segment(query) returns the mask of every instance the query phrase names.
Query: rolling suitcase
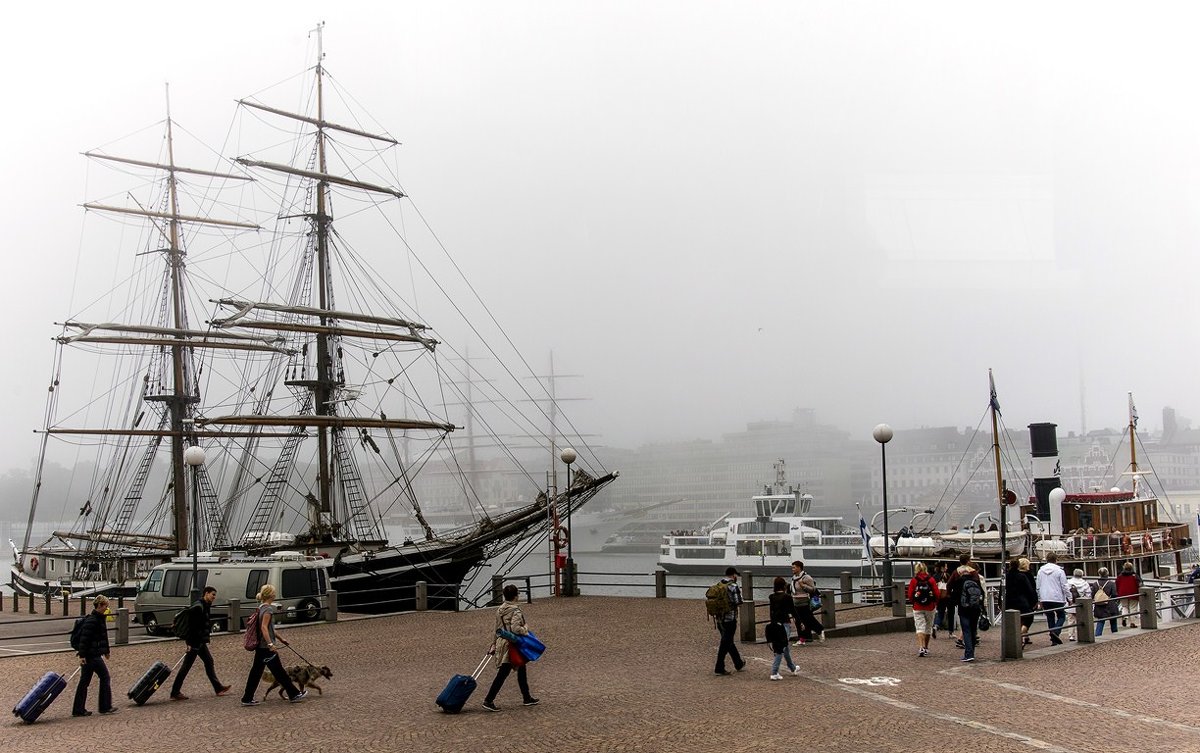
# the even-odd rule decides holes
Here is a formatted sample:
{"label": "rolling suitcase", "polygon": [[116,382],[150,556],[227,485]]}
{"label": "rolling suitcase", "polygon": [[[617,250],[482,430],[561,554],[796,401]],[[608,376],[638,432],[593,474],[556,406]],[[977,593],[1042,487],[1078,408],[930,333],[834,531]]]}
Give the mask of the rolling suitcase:
{"label": "rolling suitcase", "polygon": [[138,706],[143,705],[169,677],[173,669],[161,661],[156,661],[134,684],[126,695]]}
{"label": "rolling suitcase", "polygon": [[16,705],[13,709],[13,714],[28,724],[33,724],[65,688],[69,680],[75,677],[79,669],[67,677],[55,672],[47,672],[24,697]]}
{"label": "rolling suitcase", "polygon": [[458,674],[453,676],[447,685],[437,698],[436,703],[446,713],[459,713],[477,686],[477,679],[490,657],[486,654],[471,675]]}

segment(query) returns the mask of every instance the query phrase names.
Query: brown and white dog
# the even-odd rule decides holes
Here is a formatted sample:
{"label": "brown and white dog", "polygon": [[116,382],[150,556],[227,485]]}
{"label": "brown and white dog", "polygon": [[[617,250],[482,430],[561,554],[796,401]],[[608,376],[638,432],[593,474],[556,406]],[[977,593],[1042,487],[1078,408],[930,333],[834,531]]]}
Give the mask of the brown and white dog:
{"label": "brown and white dog", "polygon": [[[322,678],[332,680],[332,672],[328,666],[300,665],[294,665],[286,669],[289,678],[298,689],[302,691],[310,687],[316,690],[319,694],[323,694],[322,690],[315,682]],[[272,678],[272,683],[264,694],[264,701],[272,690],[278,687],[278,694],[282,698],[284,694],[284,690],[269,668],[264,670],[263,679]]]}

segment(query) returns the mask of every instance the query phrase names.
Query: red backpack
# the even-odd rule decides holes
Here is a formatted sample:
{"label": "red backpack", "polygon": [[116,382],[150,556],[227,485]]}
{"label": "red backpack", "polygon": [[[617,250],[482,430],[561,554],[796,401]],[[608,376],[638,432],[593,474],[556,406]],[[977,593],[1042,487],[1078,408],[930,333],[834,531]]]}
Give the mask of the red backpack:
{"label": "red backpack", "polygon": [[259,646],[260,637],[259,630],[259,613],[257,609],[247,620],[243,643],[244,647],[247,651],[255,651]]}

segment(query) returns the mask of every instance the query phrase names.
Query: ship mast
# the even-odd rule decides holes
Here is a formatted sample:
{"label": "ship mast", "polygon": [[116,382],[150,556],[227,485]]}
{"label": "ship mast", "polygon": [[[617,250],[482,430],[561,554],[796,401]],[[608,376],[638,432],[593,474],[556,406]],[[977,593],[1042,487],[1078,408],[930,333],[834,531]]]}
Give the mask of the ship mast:
{"label": "ship mast", "polygon": [[[318,181],[316,193],[316,213],[312,220],[316,236],[319,308],[325,313],[332,308],[329,300],[328,257],[329,226],[328,203],[329,183],[323,179]],[[330,415],[335,409],[330,400],[334,384],[329,347],[330,339],[328,333],[318,331],[316,335],[317,351],[317,378],[313,387],[316,416]],[[316,145],[319,173],[326,174],[326,137],[323,124],[323,25],[323,21],[315,29],[317,37],[317,58],[315,67],[317,116]],[[329,442],[329,430],[322,425],[318,430],[318,496],[320,517],[329,518],[332,514]],[[319,319],[321,326],[328,326],[329,319],[323,315]]]}
{"label": "ship mast", "polygon": [[1129,420],[1128,426],[1131,456],[1131,469],[1130,473],[1133,481],[1133,491],[1134,499],[1140,499],[1140,476],[1138,469],[1136,454],[1136,429],[1138,418],[1137,412],[1132,397],[1132,392],[1128,392]]}

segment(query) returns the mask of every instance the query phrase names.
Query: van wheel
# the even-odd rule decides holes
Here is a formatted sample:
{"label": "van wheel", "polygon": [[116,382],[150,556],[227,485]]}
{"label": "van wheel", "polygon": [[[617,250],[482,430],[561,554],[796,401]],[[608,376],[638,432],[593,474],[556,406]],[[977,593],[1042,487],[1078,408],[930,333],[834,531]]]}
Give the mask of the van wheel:
{"label": "van wheel", "polygon": [[214,620],[210,623],[209,630],[210,634],[216,634],[226,632],[226,628],[224,622],[220,620]]}
{"label": "van wheel", "polygon": [[156,618],[152,615],[147,615],[144,620],[145,628],[148,635],[155,636],[160,634]]}
{"label": "van wheel", "polygon": [[315,599],[309,598],[301,601],[298,605],[296,609],[297,616],[300,621],[315,621],[320,617],[321,609],[319,602]]}

